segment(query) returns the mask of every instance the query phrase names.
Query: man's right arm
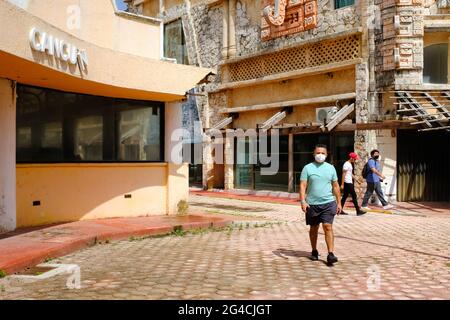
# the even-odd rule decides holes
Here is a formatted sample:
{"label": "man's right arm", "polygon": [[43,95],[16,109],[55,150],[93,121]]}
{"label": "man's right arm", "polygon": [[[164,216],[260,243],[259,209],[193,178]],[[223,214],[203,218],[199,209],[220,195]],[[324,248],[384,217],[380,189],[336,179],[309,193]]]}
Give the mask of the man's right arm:
{"label": "man's right arm", "polygon": [[306,201],[306,197],[307,181],[301,181],[300,184],[300,200],[302,209],[305,214],[306,212],[306,211],[309,206]]}
{"label": "man's right arm", "polygon": [[308,180],[308,173],[306,168],[303,168],[300,178],[300,186],[299,197],[301,204],[302,209],[305,214],[306,212],[306,211],[309,206],[306,201],[307,182]]}

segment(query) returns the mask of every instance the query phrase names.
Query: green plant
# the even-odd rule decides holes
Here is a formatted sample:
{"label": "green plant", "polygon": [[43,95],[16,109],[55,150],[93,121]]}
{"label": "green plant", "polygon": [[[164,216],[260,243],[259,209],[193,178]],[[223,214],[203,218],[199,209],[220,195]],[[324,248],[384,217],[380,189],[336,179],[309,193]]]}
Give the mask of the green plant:
{"label": "green plant", "polygon": [[180,200],[177,205],[177,211],[179,215],[184,215],[188,213],[189,205],[187,201],[185,200]]}
{"label": "green plant", "polygon": [[0,278],[3,278],[7,276],[7,275],[6,271],[5,271],[1,269],[0,270]]}
{"label": "green plant", "polygon": [[54,258],[48,257],[43,261],[46,263],[48,263],[52,261],[53,259],[54,261]]}
{"label": "green plant", "polygon": [[173,230],[172,235],[178,236],[181,237],[186,235],[187,233],[187,232],[183,230],[182,226],[175,226]]}

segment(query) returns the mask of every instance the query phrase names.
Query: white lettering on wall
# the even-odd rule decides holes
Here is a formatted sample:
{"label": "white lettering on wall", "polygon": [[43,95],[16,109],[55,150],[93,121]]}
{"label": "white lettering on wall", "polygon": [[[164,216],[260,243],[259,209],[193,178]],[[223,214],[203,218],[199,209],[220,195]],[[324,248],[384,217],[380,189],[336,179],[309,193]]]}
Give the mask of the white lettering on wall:
{"label": "white lettering on wall", "polygon": [[88,58],[86,50],[79,49],[74,45],[54,37],[50,35],[45,32],[42,32],[36,28],[32,28],[29,35],[29,39],[31,48],[36,51],[42,52],[54,57],[59,60],[75,65],[78,63],[82,70],[87,70],[88,62]]}

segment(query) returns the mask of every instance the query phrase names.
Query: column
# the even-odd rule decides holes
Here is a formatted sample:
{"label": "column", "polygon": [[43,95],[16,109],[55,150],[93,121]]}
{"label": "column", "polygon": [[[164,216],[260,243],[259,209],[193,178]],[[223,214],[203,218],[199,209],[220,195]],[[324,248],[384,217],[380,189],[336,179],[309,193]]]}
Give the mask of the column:
{"label": "column", "polygon": [[[230,134],[230,135],[225,137],[224,150],[224,161],[225,159],[224,168],[225,172],[224,173],[224,186],[225,190],[230,190],[234,189],[234,134]],[[227,133],[233,131],[234,133],[234,130],[227,130]]]}
{"label": "column", "polygon": [[228,42],[229,16],[229,1],[223,1],[223,40],[222,57],[225,61],[228,57]]}
{"label": "column", "polygon": [[288,192],[294,192],[294,187],[295,189],[294,182],[295,184],[294,173],[294,135],[290,132],[288,139],[288,188]]}
{"label": "column", "polygon": [[235,29],[236,25],[235,26],[236,16],[236,0],[230,0],[229,3],[229,29],[228,33],[229,41],[228,46],[229,44],[229,53],[228,58],[232,58],[236,56],[236,33]]}
{"label": "column", "polygon": [[16,227],[16,100],[15,83],[5,79],[0,79],[0,133],[1,137],[0,142],[0,233],[7,231],[13,231]]}

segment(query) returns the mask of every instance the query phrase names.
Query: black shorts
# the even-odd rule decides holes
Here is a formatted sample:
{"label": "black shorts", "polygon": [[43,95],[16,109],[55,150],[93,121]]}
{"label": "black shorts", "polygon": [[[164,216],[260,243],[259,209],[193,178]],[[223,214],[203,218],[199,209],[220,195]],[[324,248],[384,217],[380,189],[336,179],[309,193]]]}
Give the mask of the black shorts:
{"label": "black shorts", "polygon": [[312,205],[307,209],[306,216],[306,224],[314,226],[321,224],[319,223],[333,224],[334,218],[337,212],[337,205],[336,201],[325,204],[317,205]]}

